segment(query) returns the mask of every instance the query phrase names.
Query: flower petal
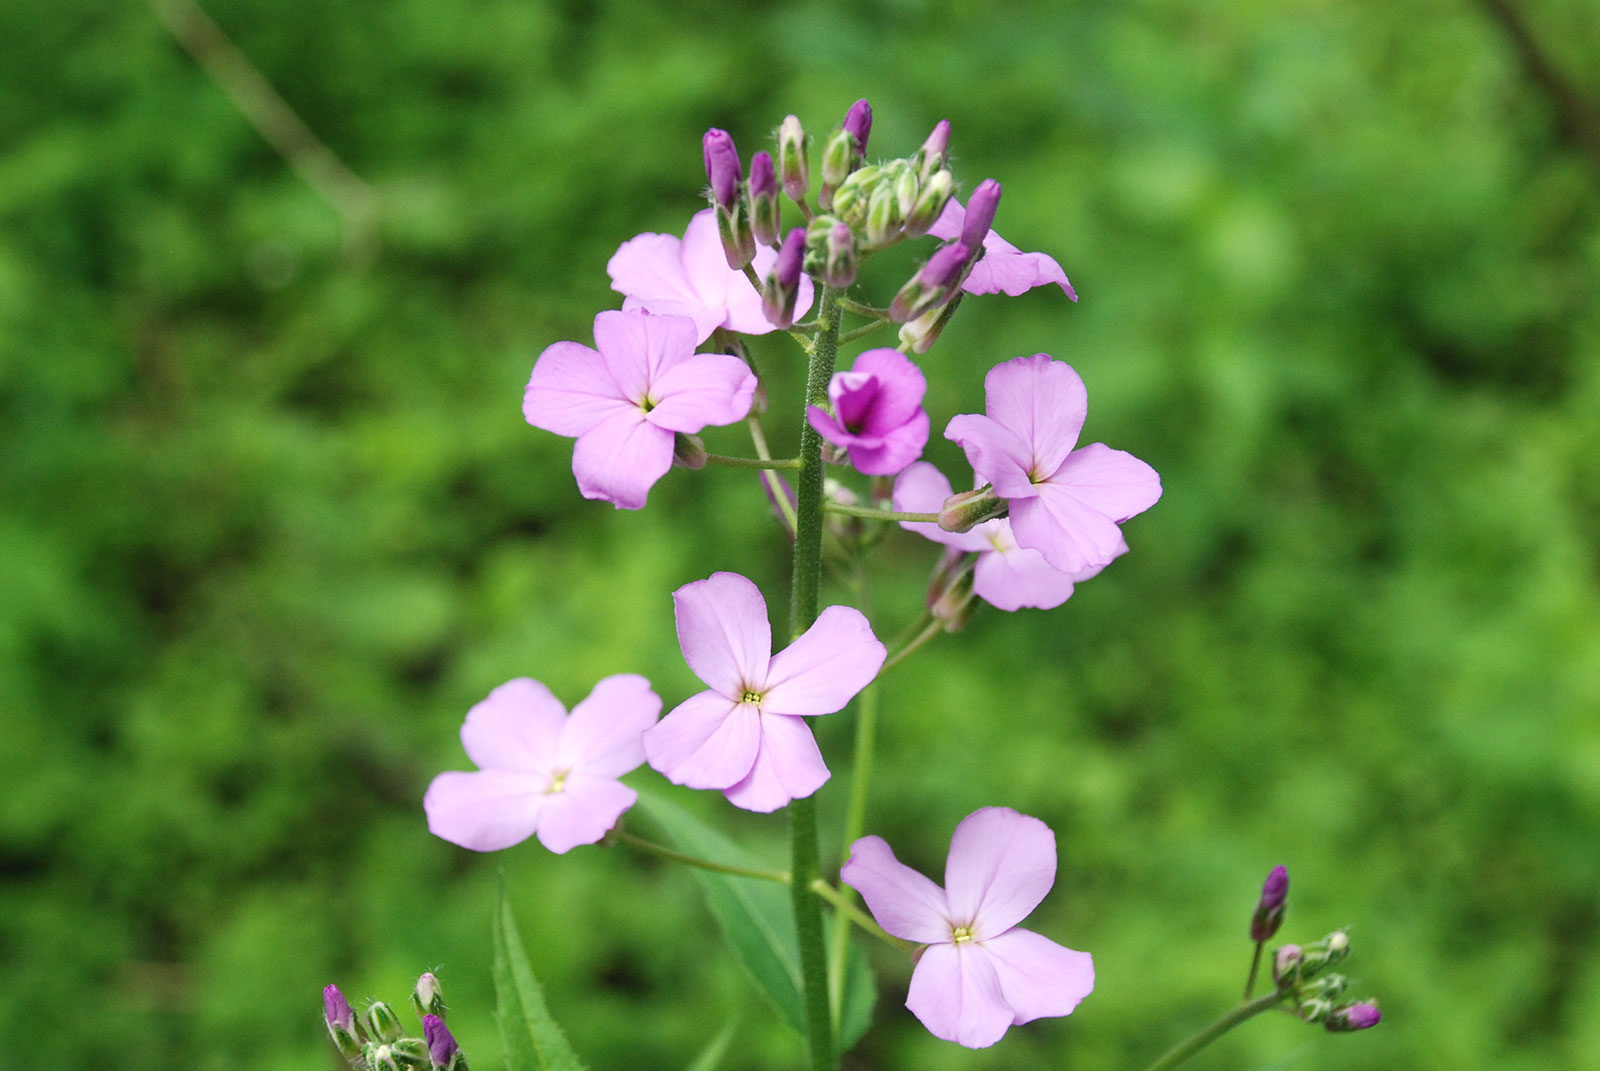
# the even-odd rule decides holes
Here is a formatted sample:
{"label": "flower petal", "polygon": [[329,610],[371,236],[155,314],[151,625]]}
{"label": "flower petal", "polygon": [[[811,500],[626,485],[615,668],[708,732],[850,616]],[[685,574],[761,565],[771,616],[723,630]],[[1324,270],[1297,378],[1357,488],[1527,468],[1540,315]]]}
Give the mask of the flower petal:
{"label": "flower petal", "polygon": [[1013,431],[985,415],[961,414],[948,421],[944,435],[961,447],[974,471],[985,481],[992,484],[998,495],[1015,500],[1029,498],[1037,493],[1029,475],[1032,457],[1028,444]]}
{"label": "flower petal", "polygon": [[494,851],[519,843],[536,831],[546,796],[547,779],[524,773],[501,770],[483,770],[475,772],[446,772],[435,777],[426,792],[423,803],[431,833],[457,845],[476,851]]}
{"label": "flower petal", "polygon": [[[995,607],[1009,612],[1025,607],[1050,609],[1062,604],[1071,596],[1076,580],[1088,578],[1082,573],[1065,573],[1055,569],[1038,550],[1016,547],[1007,526],[1004,530],[1006,549],[991,543],[991,549],[980,555],[974,569],[974,592]],[[1093,575],[1099,569],[1090,569],[1087,575]],[[1002,520],[990,524],[1005,525]]]}
{"label": "flower petal", "polygon": [[934,944],[927,948],[915,967],[908,991],[906,1005],[935,1037],[956,1042],[968,1048],[985,1048],[1000,1040],[1014,1022],[1014,1012],[1005,1001],[993,963],[985,950],[974,941],[960,944]]}
{"label": "flower petal", "polygon": [[[893,488],[892,507],[897,512],[939,513],[945,502],[953,493],[949,482],[932,463],[916,462],[908,467],[897,478]],[[981,525],[967,533],[954,533],[943,531],[937,524],[921,522],[901,522],[901,527],[942,544],[968,551],[989,550],[990,544],[981,531],[985,526]]]}
{"label": "flower petal", "polygon": [[580,492],[586,498],[611,502],[619,508],[640,509],[645,505],[649,489],[670,469],[674,442],[672,433],[647,422],[642,411],[635,407],[617,412],[577,439],[574,450],[573,469]]}
{"label": "flower petal", "polygon": [[555,756],[555,768],[607,778],[616,778],[635,769],[646,760],[641,737],[644,731],[656,724],[663,703],[646,678],[636,674],[619,674],[600,679],[588,696],[574,707],[561,734]]}
{"label": "flower petal", "polygon": [[637,792],[612,778],[575,771],[564,779],[562,790],[547,795],[537,832],[540,842],[553,853],[562,854],[578,845],[598,843],[637,799]]}
{"label": "flower petal", "polygon": [[1087,392],[1080,377],[1070,365],[1052,359],[1047,353],[1005,361],[991,369],[985,377],[986,415],[1015,434],[1027,445],[1031,455],[1027,468],[1034,481],[1046,479],[1058,470],[1076,443],[1087,413]]}
{"label": "flower petal", "polygon": [[673,235],[652,233],[643,233],[623,243],[608,262],[606,269],[612,281],[612,288],[629,298],[643,300],[652,312],[661,311],[653,307],[653,302],[664,301],[681,304],[698,305],[698,297],[690,287],[680,254],[681,239]]}
{"label": "flower petal", "polygon": [[596,346],[612,379],[629,400],[642,403],[655,383],[669,368],[692,355],[698,342],[694,323],[685,317],[669,315],[654,315],[644,310],[620,311],[600,312],[595,321]]}
{"label": "flower petal", "polygon": [[572,437],[580,436],[614,413],[633,407],[607,373],[598,353],[586,346],[571,342],[558,342],[545,349],[536,362],[525,390],[522,408],[525,419],[530,425],[561,435]]}
{"label": "flower petal", "polygon": [[745,778],[724,791],[730,803],[747,810],[766,813],[784,806],[794,799],[811,796],[829,779],[830,775],[810,729],[803,719],[764,712],[760,717],[760,745],[754,764]]}
{"label": "flower petal", "polygon": [[1038,486],[1039,493],[1034,499],[1012,501],[1009,518],[1013,536],[1019,545],[1040,551],[1052,566],[1065,572],[1076,573],[1108,564],[1126,545],[1115,522],[1074,495],[1069,488],[1047,482]]}
{"label": "flower petal", "polygon": [[974,294],[1004,293],[1010,296],[1017,296],[1032,288],[1055,283],[1075,302],[1078,297],[1060,264],[1053,258],[1042,252],[1023,252],[991,230],[983,243],[985,254],[973,267],[962,287],[966,292]]}
{"label": "flower petal", "polygon": [[929,435],[929,418],[927,413],[919,409],[908,421],[888,431],[878,445],[852,444],[848,449],[851,464],[860,472],[868,475],[896,475],[921,456]]}
{"label": "flower petal", "polygon": [[1095,443],[1072,452],[1046,482],[1069,489],[1075,498],[1119,523],[1150,508],[1160,497],[1162,490],[1159,476],[1151,466],[1126,452]]}
{"label": "flower petal", "polygon": [[736,357],[719,354],[698,354],[682,360],[659,374],[651,385],[650,395],[656,404],[646,416],[650,423],[675,432],[694,433],[708,425],[721,426],[741,420],[749,411],[757,381],[748,364]]}
{"label": "flower petal", "polygon": [[566,709],[544,684],[528,678],[517,678],[497,687],[484,699],[470,709],[461,730],[461,738],[468,757],[482,769],[502,769],[547,774],[554,763],[558,740],[567,717]]}
{"label": "flower petal", "polygon": [[643,732],[642,741],[649,764],[672,782],[693,788],[724,789],[739,782],[749,773],[758,753],[761,729],[760,716],[753,704],[735,703],[713,691],[699,693],[684,701],[653,727]]}
{"label": "flower petal", "polygon": [[832,713],[842,708],[877,675],[887,654],[885,646],[875,638],[866,617],[852,607],[834,606],[826,607],[811,626],[785,650],[773,656],[766,677],[761,706],[765,713],[811,716]]}
{"label": "flower petal", "polygon": [[864,432],[868,434],[885,434],[911,420],[921,411],[926,391],[926,379],[920,368],[905,355],[893,348],[878,348],[864,351],[854,362],[851,370],[854,375],[873,378],[878,382]]}
{"label": "flower petal", "polygon": [[968,816],[955,828],[945,870],[945,886],[953,924],[971,926],[977,942],[994,938],[1022,921],[1042,900],[1053,884],[1056,871],[1055,836],[1041,820],[1004,807],[985,807]]}
{"label": "flower petal", "polygon": [[1014,928],[999,936],[983,942],[996,971],[1005,1001],[1014,1012],[1014,1023],[1019,1025],[1038,1018],[1068,1015],[1093,990],[1094,972],[1091,954],[1066,948],[1030,930]]}
{"label": "flower petal", "polygon": [[673,593],[677,631],[684,657],[691,670],[706,686],[737,703],[748,686],[759,689],[767,677],[771,651],[771,633],[764,599],[754,583],[737,573],[719,572],[706,579],[684,585]]}
{"label": "flower petal", "polygon": [[950,941],[952,937],[944,891],[925,875],[898,861],[889,845],[880,836],[866,836],[851,843],[849,857],[840,872],[840,880],[860,893],[876,921],[889,933],[905,940],[926,944]]}
{"label": "flower petal", "polygon": [[702,343],[713,334],[717,327],[722,326],[726,313],[721,307],[709,308],[696,301],[682,301],[665,298],[645,298],[629,296],[624,299],[622,310],[626,312],[645,311],[654,315],[682,317],[693,321],[696,331],[696,344]]}

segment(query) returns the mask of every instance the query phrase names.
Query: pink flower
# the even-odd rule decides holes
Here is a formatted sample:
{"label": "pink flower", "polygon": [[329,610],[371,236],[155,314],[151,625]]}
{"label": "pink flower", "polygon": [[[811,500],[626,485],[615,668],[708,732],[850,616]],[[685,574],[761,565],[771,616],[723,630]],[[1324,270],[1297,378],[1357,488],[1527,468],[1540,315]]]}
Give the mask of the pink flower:
{"label": "pink flower", "polygon": [[[982,243],[985,254],[976,264],[962,286],[963,290],[975,294],[988,294],[1002,292],[1010,296],[1017,296],[1034,287],[1055,283],[1075,302],[1078,297],[1059,263],[1044,253],[1024,253],[990,229]],[[952,196],[939,217],[927,233],[944,240],[958,238],[963,234],[966,213],[960,202]]]}
{"label": "pink flower", "polygon": [[1012,1027],[1043,1017],[1068,1015],[1094,987],[1092,956],[1063,947],[1018,925],[1042,900],[1055,881],[1056,863],[1054,835],[1042,821],[1003,807],[987,807],[971,814],[956,827],[947,860],[944,888],[898,861],[885,841],[873,835],[854,842],[840,879],[859,891],[877,922],[892,935],[927,946],[916,961],[905,1006],[937,1037],[974,1049],[991,1046]]}
{"label": "pink flower", "polygon": [[[646,233],[624,242],[606,265],[614,289],[625,295],[623,310],[645,309],[653,313],[687,316],[695,322],[696,344],[707,339],[719,327],[743,334],[763,334],[776,329],[762,311],[761,296],[741,271],[729,268],[719,237],[714,209],[706,209],[694,214],[682,240],[672,235]],[[759,278],[766,278],[777,258],[777,253],[764,245],[757,250],[752,266]],[[803,316],[814,300],[811,279],[801,274],[795,316]]]}
{"label": "pink flower", "polygon": [[662,703],[645,678],[630,673],[603,678],[570,714],[543,684],[524,677],[500,686],[470,710],[461,731],[463,745],[477,772],[443,772],[432,781],[423,800],[431,833],[476,852],[499,850],[536,834],[545,847],[556,853],[599,841],[636,800],[636,793],[616,780],[645,761],[640,735],[656,722]]}
{"label": "pink flower", "polygon": [[709,425],[724,425],[743,419],[750,407],[757,380],[744,361],[724,354],[695,354],[695,327],[687,318],[636,311],[602,311],[594,322],[596,350],[575,342],[557,342],[539,356],[524,394],[523,412],[528,424],[576,439],[572,468],[583,497],[611,502],[619,508],[637,509],[644,506],[649,489],[671,467],[675,433],[694,433]]}
{"label": "pink flower", "polygon": [[920,456],[928,438],[929,418],[921,404],[926,390],[926,379],[914,363],[895,349],[882,348],[865,351],[857,358],[851,371],[834,374],[828,388],[833,415],[814,405],[807,408],[807,417],[812,427],[828,442],[847,449],[854,468],[867,475],[894,475]]}
{"label": "pink flower", "polygon": [[[999,518],[980,523],[965,533],[946,532],[934,523],[901,522],[903,528],[950,547],[977,554],[973,577],[973,592],[999,609],[1013,611],[1023,607],[1050,609],[1063,604],[1072,593],[1076,583],[1096,575],[1102,567],[1096,565],[1074,573],[1057,570],[1036,550],[1017,546],[1008,518]],[[950,483],[932,464],[918,461],[899,475],[893,490],[893,507],[896,511],[937,513],[952,493]],[[1117,553],[1126,552],[1125,543]]]}
{"label": "pink flower", "polygon": [[721,571],[674,592],[678,636],[687,663],[708,689],[684,701],[643,736],[649,764],[676,784],[723,791],[730,802],[747,810],[769,812],[815,792],[830,776],[804,717],[836,712],[877,675],[887,653],[862,614],[851,607],[827,607],[809,629],[784,650],[773,656],[766,606],[758,587],[741,575]]}
{"label": "pink flower", "polygon": [[944,435],[962,446],[975,472],[992,485],[996,494],[1009,500],[1010,527],[1018,546],[1038,550],[1053,568],[1073,574],[1104,566],[1126,549],[1118,524],[1154,505],[1162,493],[1159,477],[1150,466],[1129,454],[1097,443],[1074,449],[1087,412],[1087,394],[1081,379],[1069,365],[1038,354],[1010,360],[992,368],[986,376],[986,415],[964,414],[951,419]]}

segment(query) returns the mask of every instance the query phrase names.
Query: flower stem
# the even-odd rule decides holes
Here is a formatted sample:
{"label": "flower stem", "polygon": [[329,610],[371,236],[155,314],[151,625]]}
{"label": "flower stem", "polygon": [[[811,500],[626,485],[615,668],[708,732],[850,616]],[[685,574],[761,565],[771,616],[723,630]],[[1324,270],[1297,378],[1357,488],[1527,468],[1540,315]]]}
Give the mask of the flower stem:
{"label": "flower stem", "polygon": [[880,671],[880,675],[901,662],[945,629],[945,622],[933,617],[926,614],[927,624],[915,636],[889,655]]}
{"label": "flower stem", "polygon": [[886,932],[868,915],[856,906],[847,895],[821,878],[816,878],[809,886],[810,890],[819,897],[828,900],[838,911],[841,917],[846,918],[877,938],[895,947],[909,951],[919,947],[913,943],[894,936]]}
{"label": "flower stem", "polygon": [[1264,941],[1257,941],[1254,948],[1254,952],[1245,987],[1243,997],[1244,1001],[1249,1001],[1252,996],[1260,965],[1264,945]]}
{"label": "flower stem", "polygon": [[889,322],[889,313],[887,309],[879,308],[860,303],[841,295],[838,299],[839,304],[846,310],[854,314],[869,318]]}
{"label": "flower stem", "polygon": [[743,867],[716,862],[677,851],[644,839],[617,828],[606,837],[607,843],[620,843],[641,852],[702,869],[730,875],[774,882],[787,885],[791,883],[791,875],[786,871],[769,870]]}
{"label": "flower stem", "polygon": [[840,342],[850,342],[867,336],[889,325],[891,321],[880,319],[852,329],[840,336]]}
{"label": "flower stem", "polygon": [[1242,1003],[1220,1018],[1188,1039],[1175,1046],[1149,1066],[1145,1071],[1164,1071],[1177,1066],[1234,1027],[1250,1018],[1279,1004],[1283,998],[1283,994],[1276,991],[1251,1001]]}
{"label": "flower stem", "polygon": [[800,459],[776,459],[750,458],[711,454],[707,453],[706,458],[707,463],[742,468],[782,470],[797,470],[801,468]]}
{"label": "flower stem", "polygon": [[821,508],[826,512],[880,521],[930,523],[938,523],[939,514],[887,510],[874,507],[852,506],[826,500]]}

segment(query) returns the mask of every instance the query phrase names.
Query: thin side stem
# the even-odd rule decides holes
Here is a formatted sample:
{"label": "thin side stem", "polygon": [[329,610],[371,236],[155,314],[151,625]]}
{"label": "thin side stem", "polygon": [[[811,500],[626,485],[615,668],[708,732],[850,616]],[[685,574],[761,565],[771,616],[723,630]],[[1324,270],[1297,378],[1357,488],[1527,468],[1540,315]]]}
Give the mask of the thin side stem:
{"label": "thin side stem", "polygon": [[748,458],[713,454],[707,453],[706,458],[707,463],[740,468],[782,470],[798,470],[802,467],[799,459]]}
{"label": "thin side stem", "polygon": [[1247,1001],[1251,999],[1261,963],[1264,941],[1256,941],[1251,964],[1248,974],[1243,996],[1243,999]]}
{"label": "thin side stem", "polygon": [[838,300],[842,308],[856,315],[874,319],[887,321],[889,317],[888,309],[879,308],[863,304],[841,295]]}
{"label": "thin side stem", "polygon": [[826,512],[880,521],[931,523],[938,523],[939,513],[902,512],[871,507],[853,506],[826,500],[821,508]]}
{"label": "thin side stem", "polygon": [[1148,1067],[1145,1071],[1165,1071],[1178,1065],[1236,1026],[1262,1012],[1272,1009],[1282,1000],[1282,994],[1275,992],[1241,1004],[1193,1036],[1170,1049]]}
{"label": "thin side stem", "polygon": [[928,624],[914,637],[888,656],[880,672],[880,677],[891,668],[899,664],[941,632],[945,626],[944,622],[929,615]]}
{"label": "thin side stem", "polygon": [[821,878],[811,881],[809,888],[815,895],[829,901],[843,917],[847,918],[856,925],[886,943],[906,951],[915,950],[918,946],[886,932],[868,915],[862,911],[844,894]]}
{"label": "thin side stem", "polygon": [[841,343],[850,342],[868,336],[889,325],[891,321],[885,320],[877,320],[868,324],[860,326],[842,334],[839,339]]}
{"label": "thin side stem", "polygon": [[677,851],[644,839],[623,830],[613,830],[606,838],[608,842],[622,844],[641,852],[705,870],[736,876],[775,882],[786,885],[792,884],[790,872],[742,867],[716,862]]}

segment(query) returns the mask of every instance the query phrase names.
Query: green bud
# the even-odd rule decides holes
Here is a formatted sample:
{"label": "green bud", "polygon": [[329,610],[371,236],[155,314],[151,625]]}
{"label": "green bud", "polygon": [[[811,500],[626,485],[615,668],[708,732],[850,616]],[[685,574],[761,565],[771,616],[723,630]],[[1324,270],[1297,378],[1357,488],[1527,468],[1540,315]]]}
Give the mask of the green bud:
{"label": "green bud", "polygon": [[809,173],[805,147],[805,135],[802,125],[796,116],[788,115],[780,126],[778,134],[778,169],[780,180],[787,195],[797,203],[803,200],[809,188]]}
{"label": "green bud", "polygon": [[376,1041],[386,1043],[399,1039],[404,1033],[401,1022],[392,1007],[385,1002],[376,1001],[365,1012],[365,1022],[369,1035]]}
{"label": "green bud", "polygon": [[735,201],[731,208],[717,207],[716,212],[719,236],[729,268],[740,270],[754,258],[756,242],[750,223],[748,202],[742,198]]}
{"label": "green bud", "polygon": [[393,1043],[390,1047],[393,1058],[398,1067],[407,1071],[431,1071],[432,1061],[427,1045],[423,1040],[415,1038],[404,1038]]}
{"label": "green bud", "polygon": [[411,1005],[418,1019],[423,1019],[428,1013],[444,1017],[446,1008],[442,995],[442,989],[435,975],[430,972],[425,972],[419,978],[411,996]]}
{"label": "green bud", "polygon": [[1330,1001],[1314,998],[1300,1004],[1297,1010],[1297,1015],[1304,1021],[1308,1023],[1323,1023],[1333,1011],[1333,1005]]}
{"label": "green bud", "polygon": [[1305,948],[1300,973],[1301,979],[1309,979],[1326,967],[1338,964],[1348,955],[1349,939],[1346,931],[1339,930],[1330,934],[1321,941]]}
{"label": "green bud", "polygon": [[979,489],[955,494],[946,500],[938,516],[938,525],[942,530],[958,534],[969,531],[982,522],[1007,515],[1009,510],[1009,500],[996,496],[991,485],[986,485]]}
{"label": "green bud", "polygon": [[821,163],[822,183],[836,188],[850,175],[857,162],[857,147],[854,135],[842,129],[833,134],[824,147]]}
{"label": "green bud", "polygon": [[[691,470],[703,469],[707,463],[707,453],[701,439],[695,435],[679,432],[674,434],[674,448],[671,465]],[[442,1015],[442,1011],[433,1013]]]}
{"label": "green bud", "polygon": [[954,178],[950,171],[941,169],[921,189],[915,203],[905,214],[904,232],[907,238],[920,237],[937,221],[954,191]]}
{"label": "green bud", "polygon": [[1297,997],[1302,1001],[1314,999],[1332,1002],[1337,1000],[1346,990],[1348,982],[1345,976],[1338,974],[1330,974],[1300,985],[1296,990]]}
{"label": "green bud", "polygon": [[898,161],[899,165],[894,171],[893,190],[896,201],[897,215],[903,219],[908,216],[917,202],[919,190],[919,184],[915,171],[903,161]]}
{"label": "green bud", "polygon": [[832,198],[832,212],[853,225],[859,225],[865,220],[870,200],[877,188],[882,171],[878,166],[868,166],[851,173],[835,191]]}
{"label": "green bud", "polygon": [[865,224],[867,245],[874,247],[882,247],[891,243],[899,237],[900,225],[893,188],[881,183],[874,192],[868,206]]}

